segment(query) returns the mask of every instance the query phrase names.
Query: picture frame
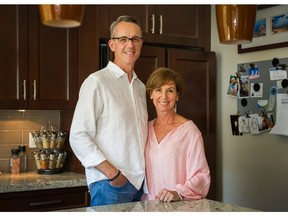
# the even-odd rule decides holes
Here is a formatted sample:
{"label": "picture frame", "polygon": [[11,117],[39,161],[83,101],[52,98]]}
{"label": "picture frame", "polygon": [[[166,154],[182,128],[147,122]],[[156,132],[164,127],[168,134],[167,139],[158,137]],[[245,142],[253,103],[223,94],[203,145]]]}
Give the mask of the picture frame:
{"label": "picture frame", "polygon": [[[251,43],[238,45],[238,54],[265,50],[286,47],[288,47],[288,15],[288,5],[269,5],[271,6],[265,5],[267,6],[258,6],[256,17],[255,25],[253,34],[253,38]],[[274,25],[280,19],[284,19],[285,23],[281,26]],[[281,30],[279,32],[277,28]]]}

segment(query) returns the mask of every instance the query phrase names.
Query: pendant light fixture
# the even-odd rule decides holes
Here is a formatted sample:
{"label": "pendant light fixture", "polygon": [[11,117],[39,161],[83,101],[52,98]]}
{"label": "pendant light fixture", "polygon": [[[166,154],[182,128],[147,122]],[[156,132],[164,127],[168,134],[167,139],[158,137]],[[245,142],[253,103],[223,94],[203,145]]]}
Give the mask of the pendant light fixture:
{"label": "pendant light fixture", "polygon": [[218,32],[220,43],[227,44],[242,44],[249,43],[252,41],[255,22],[257,7],[256,5],[216,5],[216,17]]}
{"label": "pendant light fixture", "polygon": [[45,25],[53,27],[67,28],[76,27],[80,26],[82,21],[84,10],[84,6],[82,5],[64,5],[57,4],[53,5],[39,5],[40,14],[42,22]]}

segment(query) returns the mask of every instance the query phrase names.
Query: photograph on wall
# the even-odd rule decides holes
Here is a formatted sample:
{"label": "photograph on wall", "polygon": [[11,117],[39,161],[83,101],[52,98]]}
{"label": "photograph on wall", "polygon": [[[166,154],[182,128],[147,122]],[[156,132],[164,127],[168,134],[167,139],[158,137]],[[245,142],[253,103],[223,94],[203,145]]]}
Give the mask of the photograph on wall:
{"label": "photograph on wall", "polygon": [[263,117],[258,117],[259,125],[258,124],[259,130],[259,132],[263,132],[271,130],[274,126],[274,120],[273,113],[270,113],[268,114]]}
{"label": "photograph on wall", "polygon": [[239,128],[238,117],[240,116],[236,115],[230,115],[230,119],[232,132],[232,135],[235,135],[238,136],[243,134],[239,133]]}
{"label": "photograph on wall", "polygon": [[260,134],[259,127],[260,122],[259,121],[259,115],[257,114],[250,114],[249,123],[250,130],[251,134]]}
{"label": "photograph on wall", "polygon": [[233,97],[238,97],[238,93],[239,91],[237,77],[234,75],[230,75],[229,80],[227,92],[227,95]]}
{"label": "photograph on wall", "polygon": [[249,79],[254,79],[259,78],[260,74],[259,75],[259,70],[257,66],[254,66],[254,63],[253,66],[249,67],[248,71]]}
{"label": "photograph on wall", "polygon": [[266,22],[266,18],[261,18],[263,19],[256,20],[253,33],[253,38],[266,36],[266,29],[267,25]]}
{"label": "photograph on wall", "polygon": [[285,13],[285,14],[274,16],[271,17],[271,32],[273,35],[281,33],[284,33],[288,31],[288,13]]}
{"label": "photograph on wall", "polygon": [[[279,48],[286,47],[288,46],[287,40],[288,36],[288,5],[274,5],[276,6],[264,8],[266,9],[257,10],[256,17],[256,21],[254,25],[252,42],[238,45],[238,53],[242,53],[259,51],[263,50]],[[263,34],[265,30],[265,35]]]}
{"label": "photograph on wall", "polygon": [[249,77],[247,76],[241,76],[239,80],[239,85],[240,83],[239,90],[239,98],[248,98],[249,96]]}
{"label": "photograph on wall", "polygon": [[244,116],[239,116],[238,120],[239,126],[239,133],[248,133],[250,132],[249,125],[249,118],[248,118]]}

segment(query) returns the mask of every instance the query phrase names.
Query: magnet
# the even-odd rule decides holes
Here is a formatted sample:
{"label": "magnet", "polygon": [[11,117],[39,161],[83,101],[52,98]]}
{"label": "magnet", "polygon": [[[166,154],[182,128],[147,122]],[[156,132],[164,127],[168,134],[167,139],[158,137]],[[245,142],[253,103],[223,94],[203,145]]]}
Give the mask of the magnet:
{"label": "magnet", "polygon": [[287,79],[283,79],[281,83],[282,87],[285,88],[288,86],[288,80]]}
{"label": "magnet", "polygon": [[244,107],[246,107],[248,102],[247,99],[246,100],[245,98],[241,100],[241,105]]}
{"label": "magnet", "polygon": [[258,92],[260,88],[260,85],[257,83],[255,83],[253,87],[254,91]]}
{"label": "magnet", "polygon": [[273,58],[272,63],[273,66],[276,67],[279,65],[279,59],[277,58]]}
{"label": "magnet", "polygon": [[274,96],[278,93],[276,92],[278,92],[276,87],[275,86],[270,89],[270,94]]}

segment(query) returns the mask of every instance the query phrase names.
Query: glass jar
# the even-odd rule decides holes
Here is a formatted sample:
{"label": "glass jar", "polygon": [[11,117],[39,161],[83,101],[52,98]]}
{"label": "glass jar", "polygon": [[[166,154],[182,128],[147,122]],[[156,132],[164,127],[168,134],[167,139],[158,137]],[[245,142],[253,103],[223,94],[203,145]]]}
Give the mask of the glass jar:
{"label": "glass jar", "polygon": [[11,174],[15,174],[20,173],[20,161],[19,150],[17,149],[12,149],[11,151],[10,166],[10,172]]}

